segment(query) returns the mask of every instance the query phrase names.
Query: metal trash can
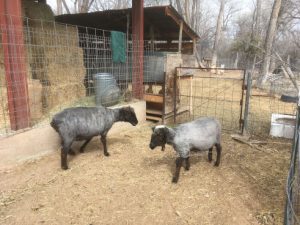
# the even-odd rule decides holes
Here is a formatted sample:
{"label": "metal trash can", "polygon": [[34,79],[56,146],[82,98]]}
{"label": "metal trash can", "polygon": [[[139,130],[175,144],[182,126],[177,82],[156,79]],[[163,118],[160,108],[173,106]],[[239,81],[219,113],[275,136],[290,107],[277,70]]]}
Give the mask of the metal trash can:
{"label": "metal trash can", "polygon": [[95,95],[96,101],[96,105],[109,106],[111,106],[117,104],[119,100],[120,94],[120,90],[118,86],[116,80],[112,74],[106,73],[98,73],[93,75],[94,83]]}

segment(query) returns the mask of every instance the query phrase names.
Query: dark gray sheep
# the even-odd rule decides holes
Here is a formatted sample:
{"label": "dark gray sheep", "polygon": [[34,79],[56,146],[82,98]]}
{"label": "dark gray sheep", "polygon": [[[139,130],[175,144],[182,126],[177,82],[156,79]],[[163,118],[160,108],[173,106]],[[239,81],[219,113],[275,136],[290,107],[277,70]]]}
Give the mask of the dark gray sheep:
{"label": "dark gray sheep", "polygon": [[190,166],[189,159],[189,154],[191,149],[200,150],[209,150],[208,155],[208,159],[210,163],[212,160],[212,152],[213,146],[216,146],[217,158],[214,166],[219,166],[220,162],[222,146],[221,148],[221,127],[219,122],[215,118],[204,117],[191,122],[185,123],[180,125],[173,129],[164,125],[160,125],[153,128],[153,131],[149,147],[153,149],[158,146],[162,146],[162,147],[166,144],[172,145],[174,149],[178,154],[179,156],[176,160],[176,171],[172,181],[177,184],[179,177],[180,170],[184,160],[186,163],[185,169],[189,170]]}
{"label": "dark gray sheep", "polygon": [[72,151],[71,146],[74,141],[86,140],[80,148],[80,152],[84,152],[84,149],[93,137],[100,135],[101,139],[104,149],[104,156],[110,156],[107,150],[106,137],[108,132],[114,123],[119,121],[128,122],[135,126],[138,122],[136,115],[132,107],[125,107],[113,109],[102,107],[77,107],[73,108],[68,108],[59,113],[54,116],[52,120],[51,125],[55,130],[60,135],[62,143],[61,156],[61,169],[68,169],[67,160],[67,154],[76,154]]}

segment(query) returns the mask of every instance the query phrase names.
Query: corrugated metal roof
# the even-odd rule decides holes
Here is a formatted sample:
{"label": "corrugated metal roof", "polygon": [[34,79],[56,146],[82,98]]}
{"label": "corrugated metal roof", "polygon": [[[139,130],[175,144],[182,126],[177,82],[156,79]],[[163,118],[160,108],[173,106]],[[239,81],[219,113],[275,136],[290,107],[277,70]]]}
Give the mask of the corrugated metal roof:
{"label": "corrugated metal roof", "polygon": [[[179,34],[179,27],[180,21],[183,21],[183,40],[191,40],[194,38],[200,38],[188,25],[179,14],[172,6],[157,6],[153,7],[148,7],[144,8],[144,40],[151,40],[150,27],[153,26],[155,40],[178,40]],[[81,26],[88,27],[92,27],[101,29],[106,30],[114,30],[119,31],[126,32],[127,22],[127,15],[129,15],[130,25],[129,31],[131,34],[131,8],[127,9],[111,10],[87,13],[71,14],[67,14],[56,16],[55,19],[58,22]]]}

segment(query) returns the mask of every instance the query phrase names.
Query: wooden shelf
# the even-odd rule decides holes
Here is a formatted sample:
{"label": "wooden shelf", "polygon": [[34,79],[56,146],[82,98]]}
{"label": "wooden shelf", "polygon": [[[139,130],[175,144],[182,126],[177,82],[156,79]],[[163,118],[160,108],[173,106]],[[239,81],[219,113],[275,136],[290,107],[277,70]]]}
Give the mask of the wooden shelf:
{"label": "wooden shelf", "polygon": [[162,116],[163,114],[164,113],[160,110],[151,109],[147,109],[146,112],[146,114],[149,114]]}
{"label": "wooden shelf", "polygon": [[161,95],[148,94],[144,94],[144,99],[146,102],[159,103],[163,103],[163,96]]}
{"label": "wooden shelf", "polygon": [[146,119],[149,120],[158,122],[162,121],[161,117],[153,116],[146,115]]}

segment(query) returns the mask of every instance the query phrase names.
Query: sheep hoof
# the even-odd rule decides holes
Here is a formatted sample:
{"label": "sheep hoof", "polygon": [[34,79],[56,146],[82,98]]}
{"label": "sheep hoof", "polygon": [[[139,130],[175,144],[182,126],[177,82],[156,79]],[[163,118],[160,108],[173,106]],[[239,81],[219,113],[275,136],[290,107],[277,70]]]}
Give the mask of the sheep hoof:
{"label": "sheep hoof", "polygon": [[67,170],[68,168],[69,167],[65,165],[65,166],[60,167],[64,170]]}
{"label": "sheep hoof", "polygon": [[68,152],[69,155],[76,155],[76,154],[71,148]]}
{"label": "sheep hoof", "polygon": [[215,162],[214,166],[217,167],[218,167],[220,163],[219,162]]}
{"label": "sheep hoof", "polygon": [[190,170],[190,167],[185,167],[185,170],[188,171]]}
{"label": "sheep hoof", "polygon": [[84,149],[80,149],[80,151],[79,149],[80,153],[84,153]]}
{"label": "sheep hoof", "polygon": [[104,155],[108,157],[109,156],[111,155],[107,152],[105,152]]}
{"label": "sheep hoof", "polygon": [[173,183],[177,183],[178,182],[178,178],[177,177],[173,177],[172,182]]}

